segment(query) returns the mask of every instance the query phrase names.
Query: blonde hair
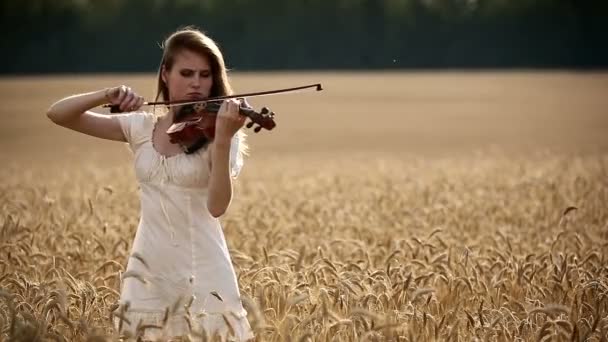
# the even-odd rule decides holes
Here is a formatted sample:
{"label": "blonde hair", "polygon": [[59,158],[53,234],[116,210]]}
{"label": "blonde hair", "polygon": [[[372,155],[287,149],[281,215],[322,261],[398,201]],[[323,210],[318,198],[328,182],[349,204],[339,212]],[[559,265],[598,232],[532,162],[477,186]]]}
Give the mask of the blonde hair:
{"label": "blonde hair", "polygon": [[227,71],[223,56],[217,44],[208,36],[198,29],[192,26],[187,26],[179,29],[166,38],[161,47],[163,50],[163,56],[158,71],[158,80],[156,100],[160,98],[164,101],[169,101],[169,90],[162,78],[162,72],[163,66],[168,72],[172,68],[176,55],[183,50],[188,50],[199,54],[206,57],[210,63],[213,82],[209,95],[211,97],[229,95],[234,94],[228,80]]}
{"label": "blonde hair", "polygon": [[[212,79],[212,86],[210,90],[209,97],[232,95],[233,91],[229,82],[226,65],[221,51],[216,42],[203,32],[194,26],[185,26],[177,30],[167,37],[162,44],[163,55],[158,69],[157,82],[156,100],[170,101],[169,90],[162,77],[162,69],[170,71],[175,61],[175,56],[184,49],[206,57],[210,63]],[[238,136],[240,153],[247,154],[248,147],[245,141],[246,136],[242,129],[237,132]]]}

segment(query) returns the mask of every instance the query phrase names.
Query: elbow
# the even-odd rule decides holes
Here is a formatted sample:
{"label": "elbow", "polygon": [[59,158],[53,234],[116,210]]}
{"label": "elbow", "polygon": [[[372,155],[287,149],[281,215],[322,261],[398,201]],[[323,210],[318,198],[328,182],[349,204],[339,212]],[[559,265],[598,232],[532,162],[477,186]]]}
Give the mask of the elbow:
{"label": "elbow", "polygon": [[215,218],[219,218],[221,216],[225,213],[227,208],[225,207],[214,205],[213,205],[210,203],[208,203],[207,208],[208,206],[208,210],[211,216]]}
{"label": "elbow", "polygon": [[71,121],[70,116],[60,108],[56,108],[54,104],[47,109],[46,114],[47,118],[52,122],[58,125],[66,127]]}
{"label": "elbow", "polygon": [[60,120],[58,115],[55,111],[53,107],[50,107],[46,112],[46,114],[47,118],[51,120],[52,122],[56,124],[60,124]]}
{"label": "elbow", "polygon": [[51,107],[47,109],[46,114],[47,118],[51,120],[53,122],[55,122],[55,114],[52,107]]}
{"label": "elbow", "polygon": [[221,217],[225,212],[227,210],[223,209],[210,209],[209,211],[212,217],[217,218]]}
{"label": "elbow", "polygon": [[207,200],[207,209],[210,215],[217,218],[225,214],[230,205],[232,197],[232,191],[229,186],[226,192],[219,191],[212,186],[215,184],[211,184],[212,190],[211,188],[209,196]]}

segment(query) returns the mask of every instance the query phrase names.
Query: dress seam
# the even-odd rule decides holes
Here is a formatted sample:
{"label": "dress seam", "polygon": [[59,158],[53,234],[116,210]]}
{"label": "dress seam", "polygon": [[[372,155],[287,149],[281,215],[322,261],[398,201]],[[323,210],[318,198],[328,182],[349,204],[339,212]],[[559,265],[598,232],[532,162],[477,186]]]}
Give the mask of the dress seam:
{"label": "dress seam", "polygon": [[192,198],[189,196],[187,196],[188,206],[187,205],[188,211],[188,223],[190,234],[191,263],[191,287],[194,288],[194,283],[197,281],[195,272],[196,268],[196,264],[194,249],[194,241],[192,211]]}

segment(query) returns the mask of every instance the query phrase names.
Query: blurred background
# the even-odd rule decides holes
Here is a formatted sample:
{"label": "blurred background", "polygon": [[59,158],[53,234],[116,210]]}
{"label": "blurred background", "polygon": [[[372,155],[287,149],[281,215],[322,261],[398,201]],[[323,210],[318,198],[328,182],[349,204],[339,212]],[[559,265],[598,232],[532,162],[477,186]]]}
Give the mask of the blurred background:
{"label": "blurred background", "polygon": [[228,66],[235,71],[313,69],[490,68],[605,68],[608,64],[608,2],[601,0],[264,0],[33,0],[25,1],[7,0],[0,5],[0,24],[3,34],[1,73],[96,72],[153,72],[158,66],[159,46],[164,37],[180,26],[192,24],[198,26],[219,42],[227,57]]}

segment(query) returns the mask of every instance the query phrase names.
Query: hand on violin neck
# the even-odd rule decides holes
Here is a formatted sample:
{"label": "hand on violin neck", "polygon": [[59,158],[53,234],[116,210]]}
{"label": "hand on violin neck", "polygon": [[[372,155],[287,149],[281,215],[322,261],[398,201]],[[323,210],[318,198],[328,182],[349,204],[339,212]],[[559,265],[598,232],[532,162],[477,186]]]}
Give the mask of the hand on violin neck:
{"label": "hand on violin neck", "polygon": [[227,141],[229,142],[236,132],[244,125],[246,117],[240,114],[240,100],[234,99],[228,99],[223,102],[217,114],[215,128],[215,141]]}

